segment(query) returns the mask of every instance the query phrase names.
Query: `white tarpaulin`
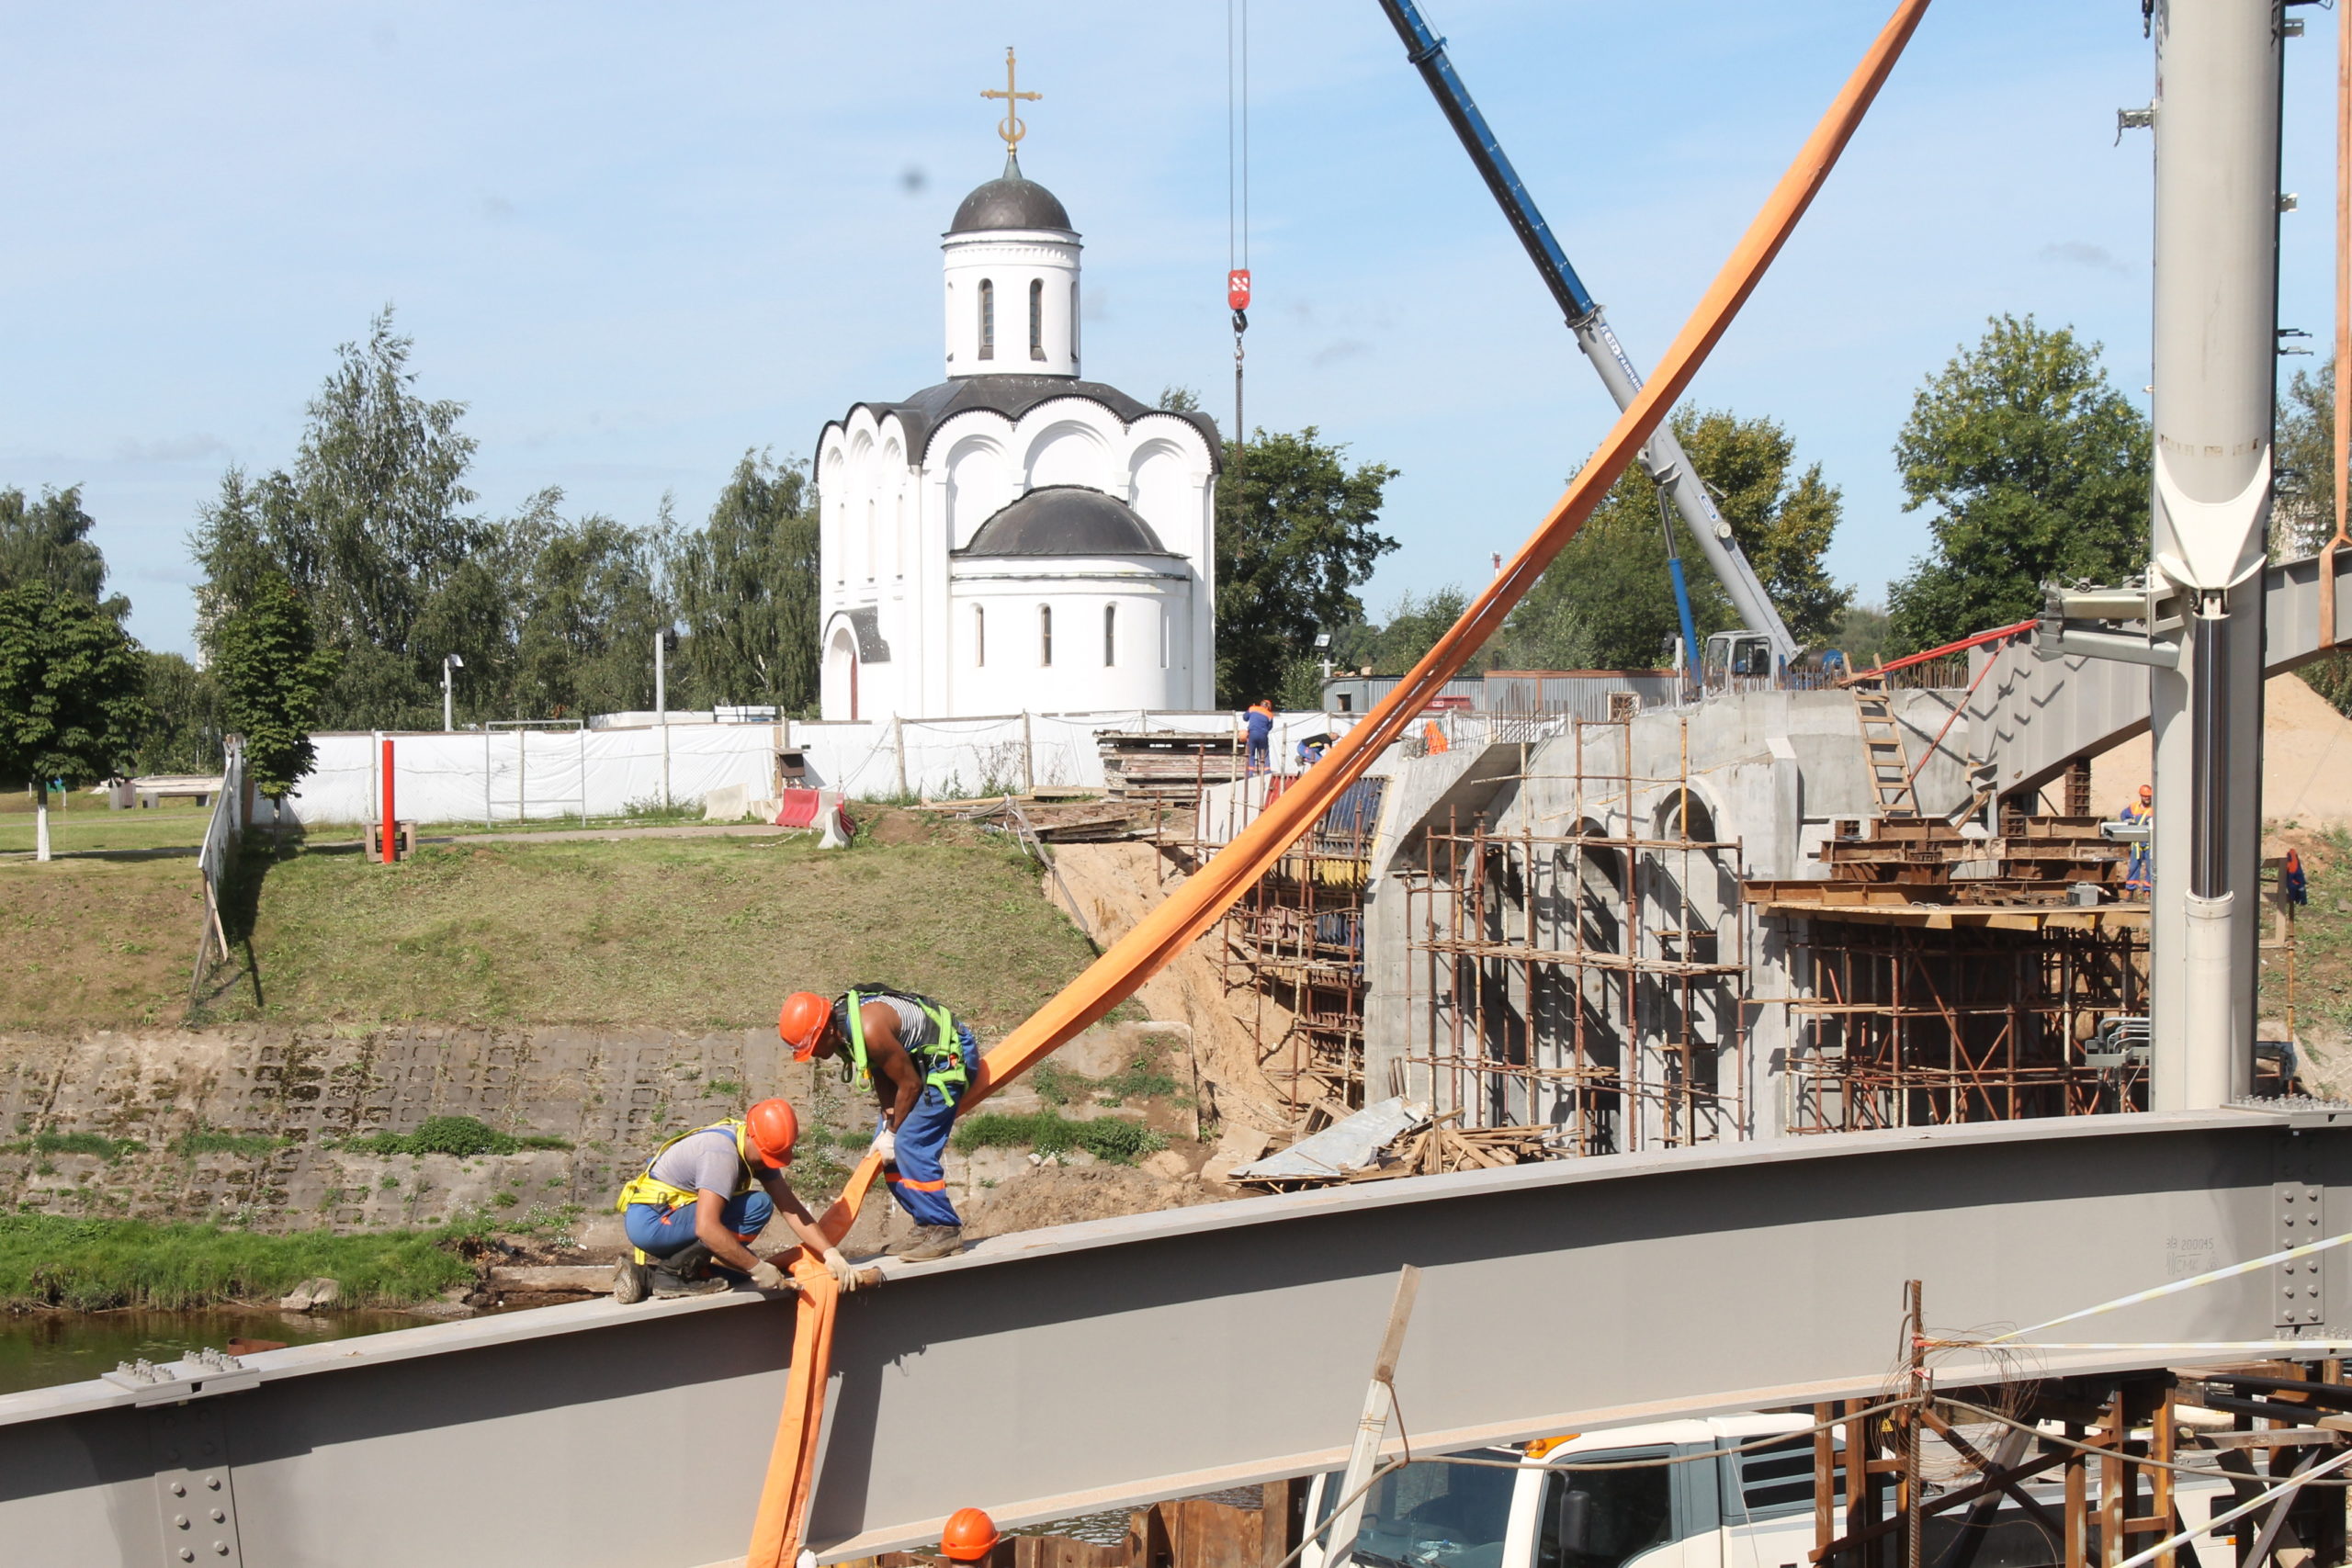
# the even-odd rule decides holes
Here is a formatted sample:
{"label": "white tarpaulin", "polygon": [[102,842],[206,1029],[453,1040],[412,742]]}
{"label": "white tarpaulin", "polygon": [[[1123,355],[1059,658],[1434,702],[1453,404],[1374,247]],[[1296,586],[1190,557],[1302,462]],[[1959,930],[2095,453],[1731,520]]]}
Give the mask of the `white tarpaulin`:
{"label": "white tarpaulin", "polygon": [[[1149,714],[1130,711],[934,720],[676,724],[624,728],[494,728],[488,731],[316,734],[317,766],[288,799],[288,816],[300,823],[354,823],[379,818],[382,810],[382,742],[391,741],[395,818],[426,823],[486,822],[624,814],[634,807],[699,802],[714,790],[739,785],[754,800],[777,795],[779,753],[799,752],[807,772],[792,784],[837,790],[854,798],[976,796],[1039,787],[1102,788],[1104,781],[1097,734],[1159,729],[1223,735],[1237,728],[1237,716],[1226,713]],[[1273,743],[1276,757],[1286,757],[1296,738],[1328,728],[1327,716],[1312,712],[1281,716]]]}

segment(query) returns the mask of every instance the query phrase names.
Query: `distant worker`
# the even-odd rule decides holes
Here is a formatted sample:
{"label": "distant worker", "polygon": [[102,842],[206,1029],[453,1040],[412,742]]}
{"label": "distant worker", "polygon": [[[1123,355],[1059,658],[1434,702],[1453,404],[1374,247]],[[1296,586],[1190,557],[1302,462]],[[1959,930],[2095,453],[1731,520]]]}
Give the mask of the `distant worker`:
{"label": "distant worker", "polygon": [[777,1032],[797,1061],[842,1059],[843,1077],[870,1086],[880,1111],[873,1146],[880,1155],[891,1193],[917,1226],[912,1236],[892,1251],[904,1261],[924,1261],[954,1255],[962,1246],[962,1223],[946,1193],[943,1156],[960,1101],[980,1058],[973,1032],[933,999],[899,987],[863,983],[831,1002],[812,992],[796,992],[784,1000]]}
{"label": "distant worker", "polygon": [[2290,847],[2286,852],[2281,865],[2279,881],[2282,894],[2289,906],[2303,906],[2308,904],[2308,879],[2298,851]]}
{"label": "distant worker", "polygon": [[2119,815],[2119,820],[2129,825],[2145,825],[2150,838],[2132,845],[2127,865],[2126,894],[2145,897],[2152,894],[2153,802],[2153,784],[2143,783],[2139,788],[2136,800],[2127,805]]}
{"label": "distant worker", "polygon": [[704,1293],[743,1281],[763,1290],[787,1289],[792,1281],[775,1264],[754,1256],[750,1247],[779,1211],[798,1241],[824,1262],[843,1291],[858,1289],[862,1277],[829,1240],[783,1178],[797,1145],[797,1118],[788,1101],[771,1098],[752,1105],[743,1118],[727,1120],[673,1137],[659,1148],[641,1172],[622,1187],[616,1202],[632,1251],[615,1272],[615,1301],[628,1305],[648,1297]]}
{"label": "distant worker", "polygon": [[1271,700],[1261,699],[1248,708],[1244,716],[1246,738],[1245,771],[1252,775],[1269,772],[1271,738],[1276,716]]}
{"label": "distant worker", "polygon": [[1310,768],[1319,761],[1334,741],[1333,735],[1319,733],[1303,738],[1297,742],[1295,750],[1297,760],[1303,768]]}
{"label": "distant worker", "polygon": [[940,1552],[950,1561],[962,1563],[978,1563],[985,1561],[1003,1539],[990,1517],[984,1510],[969,1506],[959,1509],[950,1517],[943,1531]]}

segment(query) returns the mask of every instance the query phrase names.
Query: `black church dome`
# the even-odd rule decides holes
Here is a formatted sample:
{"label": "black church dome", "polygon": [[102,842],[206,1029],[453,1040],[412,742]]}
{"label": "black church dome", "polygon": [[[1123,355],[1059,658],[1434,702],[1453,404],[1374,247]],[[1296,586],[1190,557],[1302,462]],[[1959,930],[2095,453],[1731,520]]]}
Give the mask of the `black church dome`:
{"label": "black church dome", "polygon": [[948,231],[952,234],[997,230],[1071,230],[1072,226],[1062,204],[1047,188],[1021,175],[1016,157],[1009,154],[1004,175],[978,186],[967,196],[957,209]]}

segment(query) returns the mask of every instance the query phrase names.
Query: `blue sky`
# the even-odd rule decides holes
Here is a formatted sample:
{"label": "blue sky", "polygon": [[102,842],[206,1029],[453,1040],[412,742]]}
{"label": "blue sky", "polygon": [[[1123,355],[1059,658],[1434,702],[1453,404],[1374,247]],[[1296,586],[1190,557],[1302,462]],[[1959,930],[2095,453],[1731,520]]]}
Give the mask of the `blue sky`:
{"label": "blue sky", "polygon": [[[1206,0],[1146,6],[872,0],[865,4],[144,4],[84,3],[0,11],[0,50],[11,62],[11,132],[0,158],[0,486],[80,485],[142,639],[186,650],[192,616],[185,532],[227,464],[285,465],[334,348],[394,302],[428,394],[467,401],[484,512],[559,484],[571,509],[649,521],[665,491],[695,522],[745,447],[806,456],[821,423],[856,399],[897,397],[940,378],[937,238],[961,193],[1001,164],[988,103],[1010,42],[1035,88],[1023,169],[1060,195],[1086,239],[1087,372],[1147,398],[1182,383],[1230,415],[1225,4]],[[1871,599],[1924,547],[1922,519],[1904,513],[1889,449],[1917,385],[1996,310],[2028,311],[2103,341],[2119,386],[2147,381],[2148,137],[2115,139],[2114,110],[2148,101],[2153,65],[2135,0],[1945,0],[1930,15],[1827,190],[1694,388],[1696,402],[1778,417],[1847,498],[1833,568]],[[1476,581],[1529,531],[1613,412],[1373,0],[1259,0],[1252,13],[1250,420],[1285,430],[1308,423],[1397,469],[1385,522],[1400,542],[1366,594],[1377,610],[1408,589]],[[1652,362],[1892,6],[1892,0],[1437,0],[1430,17],[1637,364]],[[2302,7],[2312,36],[2290,44],[2285,186],[2307,199],[2285,222],[2281,323],[2328,332],[2334,13]]]}

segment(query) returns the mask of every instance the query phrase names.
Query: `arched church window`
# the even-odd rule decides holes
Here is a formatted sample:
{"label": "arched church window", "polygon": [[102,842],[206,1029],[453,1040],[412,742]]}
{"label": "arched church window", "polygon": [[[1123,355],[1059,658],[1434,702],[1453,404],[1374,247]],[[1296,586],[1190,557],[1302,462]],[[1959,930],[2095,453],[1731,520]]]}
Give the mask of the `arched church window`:
{"label": "arched church window", "polygon": [[1070,286],[1069,316],[1069,330],[1070,355],[1073,370],[1078,366],[1080,339],[1079,285],[1073,281]]}
{"label": "arched church window", "polygon": [[864,546],[865,574],[869,582],[877,576],[881,548],[877,520],[877,504],[874,498],[868,497],[865,510],[865,536]]}
{"label": "arched church window", "polygon": [[1041,666],[1050,666],[1053,661],[1053,640],[1052,610],[1050,605],[1041,605],[1040,610],[1040,635]]}
{"label": "arched church window", "polygon": [[1171,637],[1171,616],[1163,609],[1159,618],[1159,665],[1164,671],[1170,667]]}
{"label": "arched church window", "polygon": [[1043,362],[1046,357],[1043,338],[1042,300],[1043,279],[1032,279],[1029,291],[1029,353],[1031,360]]}
{"label": "arched church window", "polygon": [[975,666],[985,666],[986,647],[985,607],[975,605],[974,610],[974,637]]}
{"label": "arched church window", "polygon": [[1103,614],[1103,664],[1107,668],[1115,666],[1116,642],[1116,605],[1106,605]]}
{"label": "arched church window", "polygon": [[978,344],[977,357],[990,360],[993,356],[994,329],[994,292],[992,280],[982,279],[978,290]]}

